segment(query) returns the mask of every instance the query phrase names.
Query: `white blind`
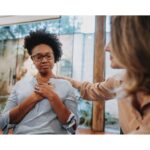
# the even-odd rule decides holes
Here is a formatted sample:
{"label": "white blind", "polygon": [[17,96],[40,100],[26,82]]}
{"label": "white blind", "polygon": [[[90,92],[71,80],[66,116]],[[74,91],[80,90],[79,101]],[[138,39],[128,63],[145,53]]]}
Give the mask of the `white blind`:
{"label": "white blind", "polygon": [[0,16],[0,26],[4,26],[8,25],[17,24],[31,22],[39,21],[44,20],[57,19],[61,17],[59,16],[52,15],[51,17],[51,15],[47,16],[32,16],[28,15],[30,16]]}

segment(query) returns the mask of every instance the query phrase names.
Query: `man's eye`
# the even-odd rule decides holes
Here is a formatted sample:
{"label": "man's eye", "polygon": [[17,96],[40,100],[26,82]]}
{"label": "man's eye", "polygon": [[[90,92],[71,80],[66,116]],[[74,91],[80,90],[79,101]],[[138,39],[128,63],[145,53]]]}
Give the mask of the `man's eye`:
{"label": "man's eye", "polygon": [[35,58],[40,59],[43,57],[40,55]]}
{"label": "man's eye", "polygon": [[54,57],[50,55],[45,56],[48,58],[46,59],[52,59]]}
{"label": "man's eye", "polygon": [[47,58],[51,58],[51,55],[47,55]]}

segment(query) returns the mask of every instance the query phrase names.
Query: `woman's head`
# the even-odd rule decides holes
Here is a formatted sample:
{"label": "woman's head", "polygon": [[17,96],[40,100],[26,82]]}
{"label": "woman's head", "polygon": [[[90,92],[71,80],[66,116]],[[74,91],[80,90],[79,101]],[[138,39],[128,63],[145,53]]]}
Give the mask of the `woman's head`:
{"label": "woman's head", "polygon": [[60,60],[60,59],[62,55],[62,51],[61,47],[62,45],[59,41],[56,35],[55,34],[51,34],[47,32],[44,30],[38,30],[34,32],[30,32],[30,35],[25,37],[24,43],[24,47],[28,50],[29,55],[31,55],[32,60],[36,67],[41,73],[46,73],[53,69],[54,63],[55,63]]}
{"label": "woman's head", "polygon": [[106,49],[104,50],[110,53],[110,54],[111,68],[116,69],[123,69],[124,68],[116,58],[117,57],[113,57],[112,52],[111,42],[110,42],[107,44],[106,45],[104,49]]}
{"label": "woman's head", "polygon": [[115,17],[112,17],[112,30],[111,34],[112,44],[112,53],[125,68],[127,68],[128,73],[127,74],[128,79],[127,83],[128,83],[127,89],[131,92],[135,92],[138,90],[145,90],[150,91],[150,41],[149,43],[150,35],[150,17],[148,16],[119,16]]}

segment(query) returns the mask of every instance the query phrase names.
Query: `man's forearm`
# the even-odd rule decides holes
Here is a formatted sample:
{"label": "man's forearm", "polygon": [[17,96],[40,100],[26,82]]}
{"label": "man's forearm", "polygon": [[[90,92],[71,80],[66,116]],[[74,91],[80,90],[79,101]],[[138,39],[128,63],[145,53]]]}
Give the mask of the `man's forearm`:
{"label": "man's forearm", "polygon": [[10,117],[10,123],[12,124],[16,124],[20,122],[25,116],[28,112],[32,110],[35,105],[36,105],[37,101],[35,101],[31,96],[29,97],[20,104],[11,110],[9,115]]}
{"label": "man's forearm", "polygon": [[49,98],[49,101],[55,113],[56,113],[59,120],[62,124],[66,124],[70,114],[72,113],[66,108],[66,107],[57,95],[54,95],[53,98]]}

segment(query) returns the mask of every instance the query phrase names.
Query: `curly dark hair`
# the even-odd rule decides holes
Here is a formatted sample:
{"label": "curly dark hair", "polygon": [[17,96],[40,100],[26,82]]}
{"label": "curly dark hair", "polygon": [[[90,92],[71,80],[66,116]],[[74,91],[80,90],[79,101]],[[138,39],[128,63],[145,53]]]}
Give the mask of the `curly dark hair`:
{"label": "curly dark hair", "polygon": [[55,60],[55,63],[60,60],[60,59],[62,55],[62,45],[57,37],[57,35],[56,34],[52,34],[48,32],[47,33],[45,29],[39,29],[41,30],[31,31],[29,35],[25,37],[24,42],[24,48],[26,48],[30,56],[32,53],[32,51],[34,47],[40,44],[45,44],[51,47],[53,51]]}

